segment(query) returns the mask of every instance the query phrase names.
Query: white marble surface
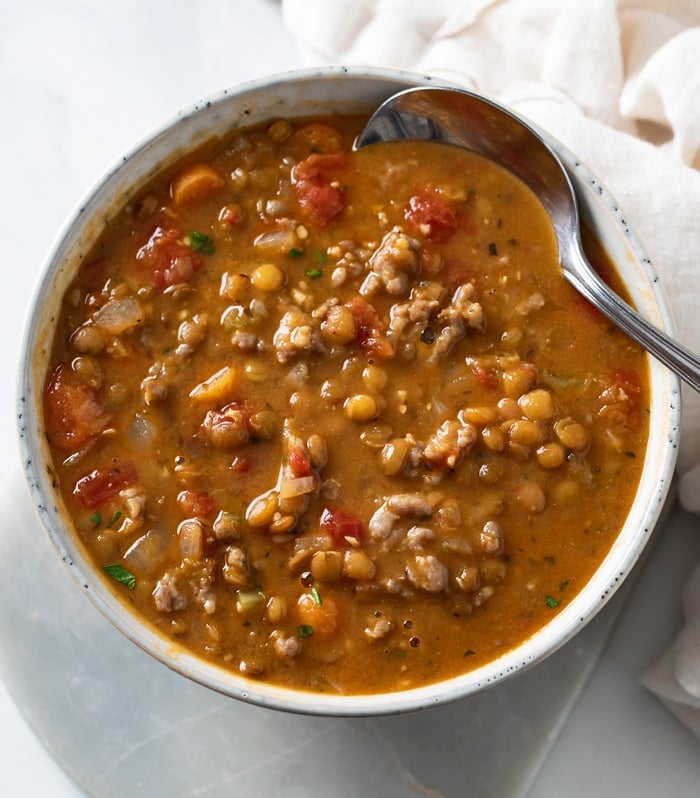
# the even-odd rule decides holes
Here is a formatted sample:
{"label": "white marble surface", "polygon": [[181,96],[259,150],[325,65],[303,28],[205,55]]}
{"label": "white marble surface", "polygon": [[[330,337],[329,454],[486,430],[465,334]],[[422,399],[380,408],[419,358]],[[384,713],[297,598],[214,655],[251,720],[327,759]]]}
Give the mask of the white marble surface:
{"label": "white marble surface", "polygon": [[[18,467],[14,437],[14,373],[24,313],[44,256],[68,214],[102,171],[144,134],[175,111],[227,85],[299,65],[294,43],[282,27],[278,4],[272,0],[171,0],[168,4],[147,0],[124,0],[110,5],[96,0],[26,0],[21,4],[2,3],[0,7],[0,175],[0,230],[9,303],[0,317],[0,369],[5,384],[0,396],[0,444],[7,453],[2,481],[9,486]],[[688,798],[700,793],[700,743],[637,683],[641,670],[660,654],[680,624],[680,585],[700,553],[699,521],[675,511],[662,531],[599,662],[566,724],[557,732],[554,747],[532,789],[533,798],[605,795]],[[22,716],[27,712],[0,684],[0,759],[4,794],[24,798],[47,795],[74,798],[82,794],[48,754]],[[22,640],[0,639],[5,656]],[[44,665],[49,682],[53,672],[50,656]],[[464,795],[473,795],[466,773]]]}

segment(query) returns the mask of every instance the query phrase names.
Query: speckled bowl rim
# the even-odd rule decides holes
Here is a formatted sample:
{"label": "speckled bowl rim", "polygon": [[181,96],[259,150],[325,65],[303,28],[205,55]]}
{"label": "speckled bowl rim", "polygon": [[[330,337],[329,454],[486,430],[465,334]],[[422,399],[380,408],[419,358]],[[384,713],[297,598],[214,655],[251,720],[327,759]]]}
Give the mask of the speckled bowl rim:
{"label": "speckled bowl rim", "polygon": [[[164,163],[148,161],[149,154],[171,139],[177,144],[166,159],[167,163],[211,136],[211,128],[223,120],[232,128],[279,115],[307,115],[328,110],[331,104],[339,111],[369,109],[393,92],[414,85],[450,85],[444,81],[415,73],[377,68],[338,66],[294,71],[263,77],[220,92],[180,112],[134,146],[99,180],[67,222],[47,258],[28,311],[18,374],[18,433],[26,480],[41,523],[72,577],[102,614],[133,642],[173,670],[220,693],[264,707],[306,714],[333,716],[377,716],[421,710],[464,698],[525,670],[556,651],[597,614],[629,575],[649,540],[665,503],[674,471],[680,430],[680,387],[678,379],[653,359],[649,359],[652,394],[649,443],[637,498],[627,520],[605,560],[582,591],[547,624],[520,645],[467,674],[422,687],[392,693],[344,696],[288,689],[245,678],[187,652],[146,625],[124,604],[113,587],[90,563],[76,536],[68,531],[58,492],[53,488],[48,449],[42,429],[41,394],[50,335],[58,299],[77,263],[89,248],[109,212],[124,202],[130,188],[141,184]],[[671,333],[675,330],[670,309],[656,272],[617,202],[593,173],[559,142],[542,133],[565,165],[575,187],[582,213],[616,262],[638,308],[654,323]],[[238,118],[230,118],[232,106],[238,106]],[[53,304],[53,313],[44,317]]]}

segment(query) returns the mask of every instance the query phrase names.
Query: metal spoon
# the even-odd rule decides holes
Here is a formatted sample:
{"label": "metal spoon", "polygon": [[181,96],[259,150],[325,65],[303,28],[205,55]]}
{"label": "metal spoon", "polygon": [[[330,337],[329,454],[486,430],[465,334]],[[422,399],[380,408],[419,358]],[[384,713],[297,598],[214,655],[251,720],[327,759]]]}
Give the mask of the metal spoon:
{"label": "metal spoon", "polygon": [[533,190],[549,213],[555,230],[564,277],[591,303],[648,351],[694,388],[700,392],[700,358],[668,335],[645,320],[611,290],[599,277],[586,258],[581,242],[579,212],[573,186],[560,159],[534,130],[501,106],[465,90],[427,87],[404,90],[390,97],[375,111],[356,142],[355,149],[379,142],[406,139],[432,140],[458,145],[495,161],[511,171]]}

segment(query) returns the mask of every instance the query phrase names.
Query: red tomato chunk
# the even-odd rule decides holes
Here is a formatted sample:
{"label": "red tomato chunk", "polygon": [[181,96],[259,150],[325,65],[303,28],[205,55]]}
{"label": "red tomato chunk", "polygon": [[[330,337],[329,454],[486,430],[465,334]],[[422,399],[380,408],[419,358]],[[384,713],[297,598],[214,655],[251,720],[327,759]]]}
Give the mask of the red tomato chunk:
{"label": "red tomato chunk", "polygon": [[123,489],[136,482],[138,478],[135,468],[130,464],[106,470],[97,469],[79,479],[75,485],[73,492],[86,508],[93,508],[102,504],[115,496]]}
{"label": "red tomato chunk", "polygon": [[293,169],[293,180],[295,192],[301,209],[308,218],[320,226],[324,226],[341,214],[345,207],[345,195],[341,187],[335,184],[327,174],[328,170],[337,169],[345,165],[346,161],[346,156],[342,154],[312,154]]}
{"label": "red tomato chunk", "polygon": [[320,520],[320,524],[322,531],[329,535],[336,546],[343,547],[351,546],[351,541],[356,541],[360,544],[364,542],[366,535],[365,527],[361,521],[353,516],[341,510],[337,509],[324,508],[321,514]]}
{"label": "red tomato chunk", "polygon": [[96,391],[87,384],[74,372],[68,367],[60,365],[54,371],[49,380],[45,394],[45,406],[47,431],[52,444],[63,451],[77,451],[104,430],[109,421],[110,415],[97,398]]}
{"label": "red tomato chunk", "polygon": [[213,513],[215,506],[214,501],[209,494],[195,489],[186,489],[179,493],[177,499],[179,507],[186,516],[196,516],[205,517],[209,516]]}
{"label": "red tomato chunk", "polygon": [[453,208],[446,199],[433,190],[424,190],[411,197],[405,212],[406,219],[412,223],[416,229],[428,238],[440,240],[446,239],[457,229],[458,223],[457,216]]}
{"label": "red tomato chunk", "polygon": [[157,226],[146,243],[138,252],[137,259],[153,270],[154,285],[159,290],[164,290],[169,286],[187,282],[195,272],[202,268],[204,262],[195,252],[182,241],[180,232],[175,229]]}

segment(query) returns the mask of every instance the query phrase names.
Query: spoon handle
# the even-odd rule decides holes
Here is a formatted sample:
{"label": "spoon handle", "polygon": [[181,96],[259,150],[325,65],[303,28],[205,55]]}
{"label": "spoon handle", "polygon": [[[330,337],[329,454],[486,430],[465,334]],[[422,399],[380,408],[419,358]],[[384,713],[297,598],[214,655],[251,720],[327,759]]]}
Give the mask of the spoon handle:
{"label": "spoon handle", "polygon": [[599,277],[582,254],[574,247],[570,253],[578,261],[578,271],[564,268],[564,277],[598,309],[632,338],[686,382],[696,391],[700,392],[700,357],[682,345],[670,336],[644,319],[610,289]]}

